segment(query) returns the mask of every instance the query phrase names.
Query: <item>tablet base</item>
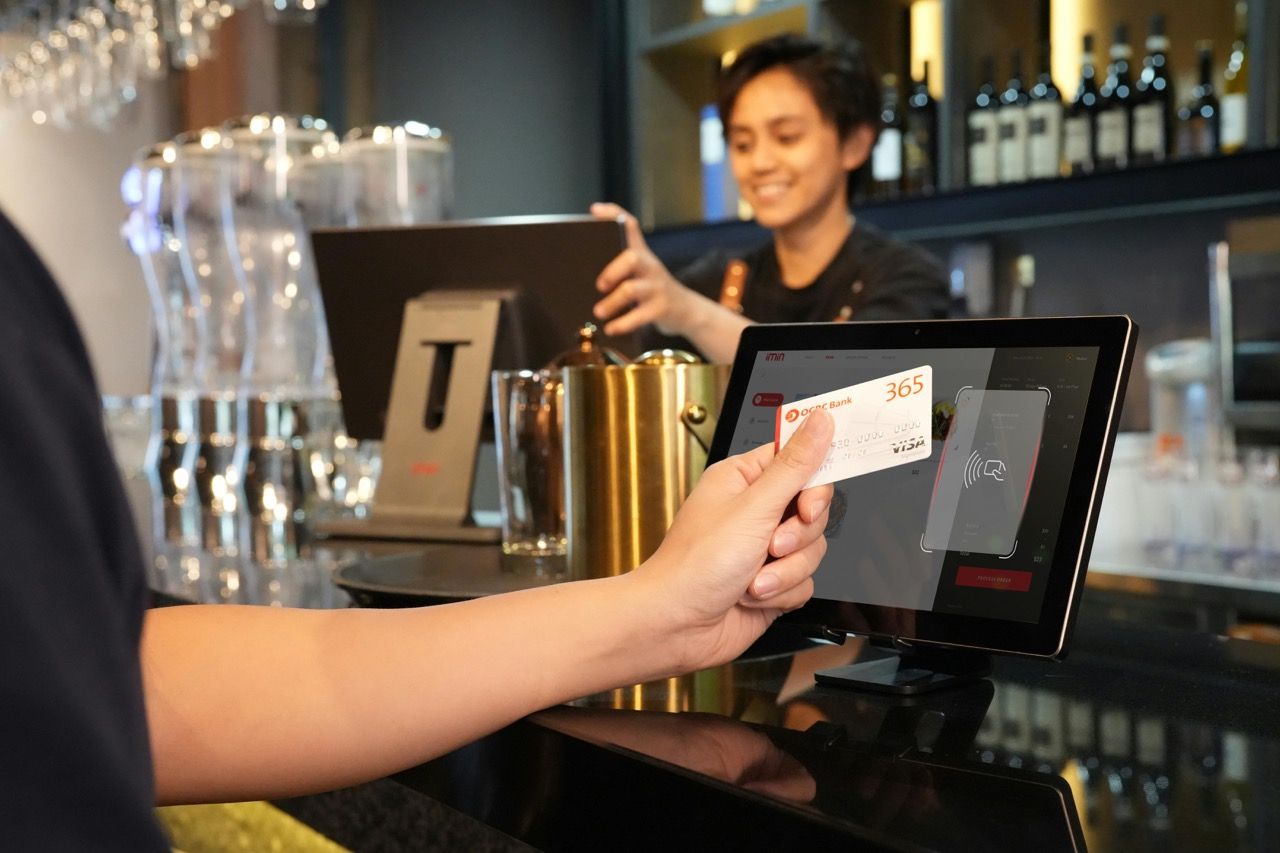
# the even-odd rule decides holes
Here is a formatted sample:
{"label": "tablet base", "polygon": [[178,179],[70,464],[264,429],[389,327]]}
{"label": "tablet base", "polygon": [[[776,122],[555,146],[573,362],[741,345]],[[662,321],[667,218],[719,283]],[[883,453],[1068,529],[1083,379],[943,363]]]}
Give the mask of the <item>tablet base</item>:
{"label": "tablet base", "polygon": [[989,654],[978,651],[917,649],[898,651],[875,648],[870,651],[872,656],[847,665],[815,672],[815,681],[820,685],[898,695],[913,695],[951,688],[979,680],[990,674],[991,663]]}

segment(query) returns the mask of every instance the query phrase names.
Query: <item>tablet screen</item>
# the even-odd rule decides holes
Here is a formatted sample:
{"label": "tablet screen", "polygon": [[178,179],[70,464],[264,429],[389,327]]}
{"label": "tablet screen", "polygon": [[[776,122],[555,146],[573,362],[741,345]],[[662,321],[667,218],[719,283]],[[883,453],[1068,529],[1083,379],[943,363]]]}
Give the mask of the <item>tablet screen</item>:
{"label": "tablet screen", "polygon": [[[1045,346],[883,349],[801,349],[756,352],[727,452],[737,453],[774,440],[777,406],[923,366],[931,368],[928,433],[932,442],[928,457],[837,481],[827,529],[828,552],[815,577],[815,598],[902,611],[922,611],[1031,623],[1040,619],[1099,355],[1098,347]],[[893,437],[869,428],[849,440],[887,441]],[[898,626],[901,633],[911,635],[910,626]]]}

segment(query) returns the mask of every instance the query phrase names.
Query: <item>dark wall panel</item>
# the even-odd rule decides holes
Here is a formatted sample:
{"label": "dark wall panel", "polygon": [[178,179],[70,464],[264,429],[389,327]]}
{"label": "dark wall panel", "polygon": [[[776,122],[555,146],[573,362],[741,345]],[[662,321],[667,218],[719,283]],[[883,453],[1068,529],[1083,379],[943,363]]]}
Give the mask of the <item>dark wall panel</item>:
{"label": "dark wall panel", "polygon": [[444,128],[454,139],[457,199],[457,217],[580,212],[602,195],[600,60],[591,0],[551,0],[534,3],[487,0],[460,3],[447,0],[383,0],[376,5],[374,118],[380,121],[414,119]]}

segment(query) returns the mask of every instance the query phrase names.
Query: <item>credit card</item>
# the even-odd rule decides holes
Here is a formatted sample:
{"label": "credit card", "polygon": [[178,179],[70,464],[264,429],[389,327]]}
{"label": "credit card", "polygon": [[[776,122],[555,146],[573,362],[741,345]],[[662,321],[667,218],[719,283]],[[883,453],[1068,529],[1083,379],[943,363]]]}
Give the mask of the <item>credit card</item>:
{"label": "credit card", "polygon": [[775,449],[781,449],[803,422],[808,413],[815,408],[827,408],[835,423],[835,430],[827,457],[806,488],[846,479],[929,458],[931,451],[932,368],[928,364],[779,406],[776,412]]}

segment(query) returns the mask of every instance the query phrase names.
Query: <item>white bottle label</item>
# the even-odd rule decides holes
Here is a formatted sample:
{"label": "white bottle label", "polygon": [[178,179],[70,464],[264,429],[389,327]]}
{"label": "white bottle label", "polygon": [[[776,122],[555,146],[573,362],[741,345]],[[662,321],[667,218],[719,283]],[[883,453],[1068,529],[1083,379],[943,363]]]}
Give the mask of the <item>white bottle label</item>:
{"label": "white bottle label", "polygon": [[1109,159],[1124,165],[1127,159],[1128,137],[1128,125],[1126,111],[1122,106],[1102,111],[1097,118],[1098,128],[1097,155],[1100,160]]}
{"label": "white bottle label", "polygon": [[1249,773],[1248,739],[1242,734],[1237,732],[1229,731],[1223,733],[1222,739],[1223,771],[1223,777],[1228,781],[1239,782],[1248,779]]}
{"label": "white bottle label", "polygon": [[1087,171],[1092,169],[1091,131],[1089,116],[1081,115],[1064,120],[1064,159],[1070,167],[1080,167]]}
{"label": "white bottle label", "polygon": [[879,182],[900,180],[902,173],[902,140],[901,131],[896,128],[886,128],[881,131],[872,154],[872,174],[873,180]]}
{"label": "white bottle label", "polygon": [[1223,94],[1220,100],[1221,118],[1221,144],[1224,149],[1231,149],[1242,147],[1246,140],[1247,116],[1247,99],[1244,93]]}
{"label": "white bottle label", "polygon": [[1135,155],[1149,155],[1158,160],[1164,160],[1167,149],[1162,105],[1159,101],[1137,105],[1133,111],[1133,150]]}
{"label": "white bottle label", "polygon": [[1068,705],[1067,714],[1068,738],[1070,747],[1075,750],[1092,750],[1095,743],[1093,721],[1094,721],[1093,710],[1090,703],[1074,701]]}
{"label": "white bottle label", "polygon": [[700,158],[702,163],[708,165],[724,163],[726,154],[726,146],[721,122],[718,116],[712,115],[700,119]]}
{"label": "white bottle label", "polygon": [[1126,711],[1118,709],[1110,709],[1102,712],[1099,716],[1099,732],[1103,754],[1112,757],[1129,757],[1131,745],[1130,734],[1130,718]]}
{"label": "white bottle label", "polygon": [[1034,691],[1034,750],[1038,756],[1051,760],[1059,760],[1065,750],[1062,699],[1058,695],[1042,691]]}
{"label": "white bottle label", "polygon": [[1137,759],[1140,764],[1156,767],[1162,767],[1167,762],[1166,751],[1165,723],[1161,720],[1154,718],[1140,718],[1135,725],[1135,729],[1137,744]]}
{"label": "white bottle label", "polygon": [[968,116],[969,166],[969,184],[973,186],[994,185],[997,181],[997,140],[998,128],[995,110],[986,109],[972,111]]}
{"label": "white bottle label", "polygon": [[998,112],[999,141],[998,146],[998,175],[1000,182],[1005,183],[1026,181],[1027,175],[1027,132],[1028,128],[1027,111],[1025,106],[1004,106]]}
{"label": "white bottle label", "polygon": [[1028,123],[1028,178],[1045,178],[1058,176],[1060,172],[1062,137],[1063,109],[1060,101],[1034,101],[1027,107]]}

